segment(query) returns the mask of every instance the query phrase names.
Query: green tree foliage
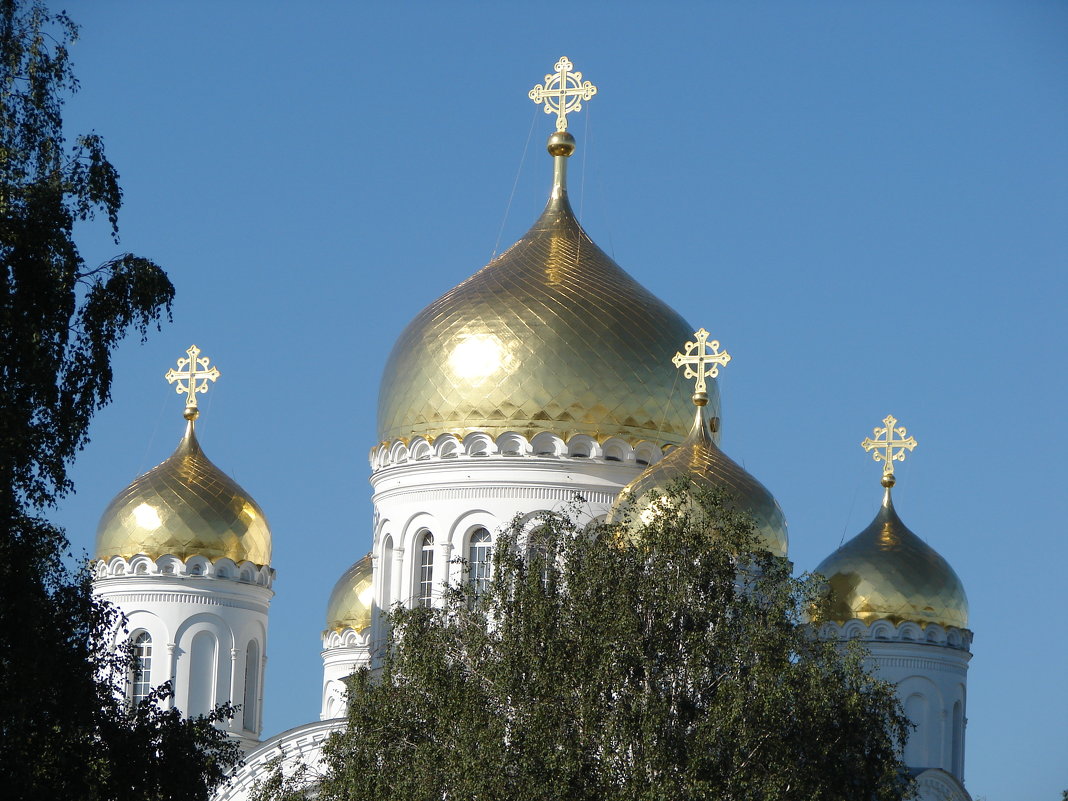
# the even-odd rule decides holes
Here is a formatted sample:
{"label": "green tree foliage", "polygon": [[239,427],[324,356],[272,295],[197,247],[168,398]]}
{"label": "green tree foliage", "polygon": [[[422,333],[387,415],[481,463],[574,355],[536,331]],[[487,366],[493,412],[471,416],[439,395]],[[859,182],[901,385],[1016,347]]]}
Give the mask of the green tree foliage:
{"label": "green tree foliage", "polygon": [[[116,241],[121,194],[117,173],[105,156],[101,139],[93,133],[65,142],[61,112],[64,96],[78,87],[67,55],[78,29],[64,13],[51,14],[40,1],[0,0],[0,471],[0,756],[6,798],[132,799],[201,798],[237,758],[236,750],[211,723],[231,711],[219,709],[214,718],[189,721],[155,703],[128,708],[121,694],[132,664],[130,654],[115,654],[110,646],[120,621],[116,611],[93,599],[87,566],[71,570],[67,537],[43,517],[71,487],[67,467],[85,444],[92,415],[110,399],[112,350],[131,329],[142,336],[169,309],[174,290],[161,268],[145,259],[124,253],[94,268],[86,265],[73,240],[75,224],[104,217]],[[169,691],[165,686],[155,693],[157,702]]]}
{"label": "green tree foliage", "polygon": [[548,514],[531,526],[515,525],[497,541],[493,585],[476,599],[464,586],[451,589],[440,609],[395,608],[390,615],[392,637],[379,676],[363,670],[350,679],[349,727],[325,746],[326,772],[319,785],[319,799],[639,800],[902,799],[912,791],[899,751],[910,726],[890,686],[865,672],[862,649],[818,641],[805,622],[820,585],[811,578],[793,579],[788,561],[757,551],[752,522],[732,512],[720,497],[708,496],[696,518],[715,521],[715,535],[669,496],[661,516],[651,523],[577,527],[568,515]]}
{"label": "green tree foliage", "polygon": [[318,784],[317,778],[309,767],[297,757],[290,757],[283,751],[280,755],[269,761],[265,766],[262,774],[255,783],[249,795],[249,801],[306,801],[310,796],[310,790]]}

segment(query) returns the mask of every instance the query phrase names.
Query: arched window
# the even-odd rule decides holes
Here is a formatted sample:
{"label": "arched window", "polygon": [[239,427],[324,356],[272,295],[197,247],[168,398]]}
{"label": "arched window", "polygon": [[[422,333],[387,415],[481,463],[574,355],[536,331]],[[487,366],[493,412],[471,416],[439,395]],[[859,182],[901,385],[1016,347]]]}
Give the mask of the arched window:
{"label": "arched window", "polygon": [[245,730],[252,732],[258,732],[258,714],[259,710],[258,697],[258,685],[260,661],[259,647],[257,642],[254,640],[249,642],[246,652],[245,665],[245,677],[242,712],[243,716],[243,726]]}
{"label": "arched window", "polygon": [[136,635],[133,641],[133,662],[131,667],[130,686],[130,702],[135,705],[148,697],[152,688],[151,679],[152,657],[152,639],[148,632],[143,631]]}
{"label": "arched window", "polygon": [[559,555],[557,551],[558,544],[550,534],[548,528],[541,523],[536,523],[529,531],[526,546],[526,554],[527,570],[540,573],[543,586],[548,589],[553,575],[554,567]]}
{"label": "arched window", "polygon": [[417,601],[418,605],[430,608],[433,588],[434,554],[434,536],[428,531],[423,533],[421,540],[418,583]]}
{"label": "arched window", "polygon": [[477,597],[483,594],[488,587],[491,576],[492,540],[489,532],[485,527],[474,530],[470,538],[468,560],[469,583],[472,596]]}

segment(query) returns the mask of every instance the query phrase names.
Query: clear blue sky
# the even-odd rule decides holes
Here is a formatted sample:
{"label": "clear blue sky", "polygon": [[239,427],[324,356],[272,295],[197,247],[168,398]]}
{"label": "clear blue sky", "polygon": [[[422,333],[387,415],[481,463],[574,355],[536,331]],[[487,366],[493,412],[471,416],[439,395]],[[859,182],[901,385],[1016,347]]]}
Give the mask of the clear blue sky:
{"label": "clear blue sky", "polygon": [[[341,572],[370,548],[369,450],[375,443],[376,385],[395,336],[420,309],[523,234],[545,200],[551,169],[543,146],[552,124],[525,96],[563,53],[601,90],[574,121],[573,197],[590,234],[627,270],[696,325],[708,328],[736,358],[723,372],[724,448],[773,490],[789,518],[792,559],[806,570],[868,523],[879,502],[878,469],[857,444],[891,411],[921,443],[898,473],[897,506],[907,524],[951,561],[969,592],[975,641],[969,684],[966,782],[973,795],[999,801],[1055,799],[1068,784],[1065,594],[1065,306],[1068,257],[1068,4],[1052,2],[842,2],[428,4],[232,2],[77,4],[69,9],[84,30],[74,56],[83,91],[67,106],[71,131],[93,128],[104,136],[125,190],[121,247],[160,261],[178,288],[173,322],[143,346],[129,340],[118,353],[114,404],[99,416],[75,471],[78,491],[59,512],[77,547],[91,549],[97,519],[113,494],[170,453],[182,432],[181,404],[161,376],[194,341],[224,374],[206,400],[199,430],[206,452],[259,500],[274,527],[277,592],[271,611],[265,735],[318,718],[321,677],[320,634],[328,592]],[[85,229],[82,247],[94,264],[116,252],[100,231]]]}

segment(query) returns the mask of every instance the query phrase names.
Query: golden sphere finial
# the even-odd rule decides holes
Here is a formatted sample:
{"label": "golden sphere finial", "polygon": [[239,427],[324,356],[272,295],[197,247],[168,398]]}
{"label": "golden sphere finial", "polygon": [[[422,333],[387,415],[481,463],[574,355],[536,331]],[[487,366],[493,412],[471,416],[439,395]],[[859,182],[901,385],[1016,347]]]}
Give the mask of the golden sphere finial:
{"label": "golden sphere finial", "polygon": [[198,406],[186,406],[182,416],[188,421],[195,421],[199,416],[200,412]]}
{"label": "golden sphere finial", "polygon": [[702,407],[708,404],[708,396],[706,392],[695,392],[692,397],[693,402],[695,406]]}
{"label": "golden sphere finial", "polygon": [[571,157],[576,148],[576,140],[568,131],[557,131],[550,135],[547,145],[547,149],[550,155],[555,156]]}
{"label": "golden sphere finial", "polygon": [[893,487],[895,485],[896,481],[895,477],[893,473],[888,473],[883,475],[880,482],[883,487],[888,489]]}

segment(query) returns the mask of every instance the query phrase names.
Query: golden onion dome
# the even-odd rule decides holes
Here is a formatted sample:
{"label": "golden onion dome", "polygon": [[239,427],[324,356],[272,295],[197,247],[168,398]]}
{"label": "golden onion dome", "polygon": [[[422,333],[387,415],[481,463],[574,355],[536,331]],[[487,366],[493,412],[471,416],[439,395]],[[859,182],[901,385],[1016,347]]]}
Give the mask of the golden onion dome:
{"label": "golden onion dome", "polygon": [[775,556],[786,557],[788,548],[788,535],[786,522],[779,504],[768,490],[749,473],[723,453],[713,440],[702,404],[698,405],[690,434],[683,443],[669,452],[662,460],[648,468],[623,489],[609,516],[609,521],[622,519],[626,515],[638,525],[656,515],[665,493],[678,486],[723,491],[736,510],[752,515],[758,538],[765,548]]}
{"label": "golden onion dome", "polygon": [[333,589],[327,606],[326,631],[341,631],[350,627],[359,633],[372,625],[372,557],[369,553],[349,568],[340,578]]}
{"label": "golden onion dome", "polygon": [[[528,232],[509,250],[425,308],[400,335],[390,355],[381,382],[378,409],[378,437],[383,441],[483,431],[493,436],[513,430],[529,438],[541,431],[551,431],[564,438],[580,432],[602,440],[615,435],[632,442],[645,439],[661,445],[681,442],[689,427],[689,406],[674,388],[675,378],[661,368],[692,330],[682,317],[634,280],[594,243],[578,223],[566,195],[566,162],[575,145],[570,133],[553,134],[549,152],[554,155],[554,186],[547,207]],[[713,417],[719,415],[719,395],[714,383],[708,387]]]}
{"label": "golden onion dome", "polygon": [[968,602],[962,582],[945,559],[906,527],[895,511],[891,496],[893,478],[892,474],[884,478],[885,494],[881,507],[872,523],[854,538],[840,547],[818,566],[816,572],[827,578],[830,591],[829,604],[818,617],[842,623],[855,618],[867,623],[882,619],[897,623],[910,620],[924,626],[932,622],[944,627],[966,628],[968,623]]}
{"label": "golden onion dome", "polygon": [[155,559],[168,553],[183,559],[198,555],[213,561],[226,557],[238,563],[248,561],[260,566],[270,564],[272,543],[270,530],[262,509],[240,486],[211,462],[204,454],[195,436],[193,419],[189,419],[184,436],[173,454],[162,463],[136,479],[110,503],[99,522],[96,539],[96,559],[106,559],[117,555],[128,559],[141,553]]}

